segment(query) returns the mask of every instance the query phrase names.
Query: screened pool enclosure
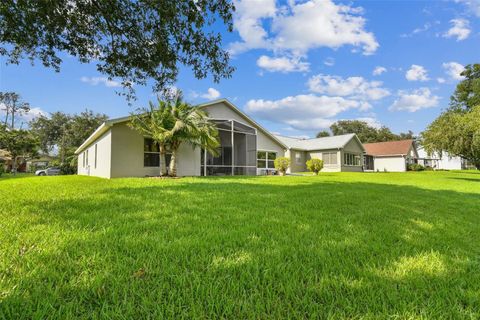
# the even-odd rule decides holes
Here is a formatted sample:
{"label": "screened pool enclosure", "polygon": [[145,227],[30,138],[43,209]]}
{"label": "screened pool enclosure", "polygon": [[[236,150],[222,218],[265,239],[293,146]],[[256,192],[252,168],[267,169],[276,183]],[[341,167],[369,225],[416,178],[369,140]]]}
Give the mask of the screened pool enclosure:
{"label": "screened pool enclosure", "polygon": [[256,129],[234,120],[210,120],[216,124],[219,132],[219,137],[221,145],[220,149],[220,153],[216,158],[204,150],[201,153],[201,175],[205,176],[216,175],[256,175],[257,163],[257,138]]}

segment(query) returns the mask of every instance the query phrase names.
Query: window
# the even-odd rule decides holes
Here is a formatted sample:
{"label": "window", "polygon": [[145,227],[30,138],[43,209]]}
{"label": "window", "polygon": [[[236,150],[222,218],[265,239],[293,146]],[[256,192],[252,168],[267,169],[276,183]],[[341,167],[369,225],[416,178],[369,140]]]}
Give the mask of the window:
{"label": "window", "polygon": [[86,164],[88,168],[89,162],[89,152],[90,151],[86,150]]}
{"label": "window", "polygon": [[158,144],[152,139],[150,138],[144,138],[144,167],[159,167],[160,165],[160,157],[159,148]]}
{"label": "window", "polygon": [[85,159],[86,161],[85,156],[85,152],[83,152],[82,155],[82,166],[84,169],[86,164]]}
{"label": "window", "polygon": [[324,163],[324,165],[336,165],[337,163],[337,152],[325,152],[327,153],[322,153],[322,159]]}
{"label": "window", "polygon": [[353,154],[349,153],[344,153],[344,165],[353,166],[360,166],[360,155]]}
{"label": "window", "polygon": [[276,152],[258,151],[257,154],[257,168],[262,169],[266,168],[269,169],[273,169],[275,168],[274,164],[274,160],[275,160],[277,156]]}
{"label": "window", "polygon": [[94,168],[97,168],[97,144],[95,144],[94,157]]}
{"label": "window", "polygon": [[296,164],[301,164],[301,155],[299,151],[295,151],[295,160]]}

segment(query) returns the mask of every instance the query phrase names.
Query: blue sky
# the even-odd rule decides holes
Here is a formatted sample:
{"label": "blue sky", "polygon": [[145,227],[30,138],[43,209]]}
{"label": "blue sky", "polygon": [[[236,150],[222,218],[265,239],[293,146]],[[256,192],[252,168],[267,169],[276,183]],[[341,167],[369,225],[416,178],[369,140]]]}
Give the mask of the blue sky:
{"label": "blue sky", "polygon": [[[251,0],[236,2],[235,32],[224,35],[224,47],[232,52],[232,64],[237,68],[233,77],[215,84],[211,78],[196,80],[188,68],[182,68],[176,87],[182,90],[188,102],[199,103],[218,98],[227,98],[271,131],[293,136],[314,136],[316,132],[340,119],[363,119],[374,125],[386,125],[396,132],[411,130],[419,134],[448,105],[449,97],[460,79],[459,73],[464,65],[479,62],[480,42],[480,0],[430,1],[294,1]],[[81,64],[65,54],[61,72],[57,73],[37,63],[33,66],[27,61],[19,65],[6,65],[3,57],[0,68],[0,91],[16,91],[35,108],[29,118],[41,112],[80,112],[86,108],[115,117],[123,116],[156,97],[149,87],[137,87],[138,99],[131,108],[115,91],[120,90],[116,81],[106,81],[105,76],[98,73],[94,64]]]}

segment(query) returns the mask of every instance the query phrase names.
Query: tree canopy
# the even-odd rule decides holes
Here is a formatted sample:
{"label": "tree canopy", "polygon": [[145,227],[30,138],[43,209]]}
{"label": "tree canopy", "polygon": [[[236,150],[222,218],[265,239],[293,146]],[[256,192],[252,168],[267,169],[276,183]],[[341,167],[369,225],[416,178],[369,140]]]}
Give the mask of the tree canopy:
{"label": "tree canopy", "polygon": [[10,129],[5,126],[0,124],[0,149],[3,149],[9,152],[12,158],[13,162],[13,170],[16,171],[17,157],[32,157],[36,155],[38,151],[38,141],[37,137],[28,130]]}
{"label": "tree canopy", "polygon": [[475,64],[471,65],[467,65],[461,75],[466,78],[460,82],[459,82],[451,98],[450,103],[450,110],[459,111],[468,111],[477,106],[480,105],[480,64]]}
{"label": "tree canopy", "polygon": [[30,111],[30,106],[28,102],[23,101],[18,93],[12,92],[0,92],[0,103],[3,105],[2,109],[5,113],[4,126],[9,126],[11,130],[15,128],[15,116],[24,114]]}
{"label": "tree canopy", "polygon": [[459,156],[471,161],[476,168],[480,170],[480,64],[475,64],[471,65],[467,65],[461,75],[466,78],[459,82],[450,100],[450,106],[437,119],[432,122],[422,134],[422,145],[429,154],[436,152],[440,154],[447,152],[449,156]]}
{"label": "tree canopy", "polygon": [[86,110],[78,114],[71,115],[60,112],[54,112],[49,117],[41,116],[31,121],[30,126],[31,130],[39,139],[41,150],[46,153],[52,152],[55,147],[58,148],[59,155],[62,162],[72,156],[75,149],[83,143],[108,117],[103,114],[94,114],[92,111]]}
{"label": "tree canopy", "polygon": [[448,152],[449,156],[459,156],[471,161],[476,168],[480,170],[480,105],[474,107],[468,112],[461,112],[449,110],[444,112],[434,121],[430,124],[426,131],[422,133],[422,144],[428,153],[438,152],[441,156],[443,152]]}
{"label": "tree canopy", "polygon": [[82,63],[95,63],[98,71],[111,79],[120,77],[128,98],[134,98],[134,84],[145,85],[149,79],[154,79],[153,91],[161,92],[176,81],[180,66],[186,66],[191,68],[195,77],[199,79],[211,74],[214,80],[218,82],[221,78],[230,77],[234,70],[229,64],[229,55],[221,46],[222,39],[220,33],[214,31],[213,26],[217,27],[218,21],[222,22],[230,33],[233,29],[232,14],[234,7],[230,0],[204,0],[148,1],[115,0],[105,1],[70,1],[66,0],[54,1],[22,0],[22,1],[0,1],[0,55],[6,57],[7,63],[19,64],[25,58],[34,62],[39,59],[43,65],[59,71],[62,63],[62,52],[75,57]]}
{"label": "tree canopy", "polygon": [[384,126],[377,128],[370,126],[367,122],[358,120],[340,120],[331,125],[330,128],[331,131],[334,136],[339,135],[354,133],[356,134],[362,143],[380,142],[400,140],[413,138],[413,132],[409,131],[406,133],[395,134],[388,128]]}

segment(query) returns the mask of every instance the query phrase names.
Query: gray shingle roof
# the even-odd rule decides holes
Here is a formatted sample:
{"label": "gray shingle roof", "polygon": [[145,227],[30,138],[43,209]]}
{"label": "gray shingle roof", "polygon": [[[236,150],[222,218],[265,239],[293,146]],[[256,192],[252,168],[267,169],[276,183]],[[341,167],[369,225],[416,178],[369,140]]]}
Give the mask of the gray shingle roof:
{"label": "gray shingle roof", "polygon": [[349,141],[355,137],[355,134],[345,134],[347,135],[342,135],[327,137],[308,139],[301,139],[277,135],[275,136],[290,148],[303,150],[307,151],[318,150],[334,149],[343,148]]}

